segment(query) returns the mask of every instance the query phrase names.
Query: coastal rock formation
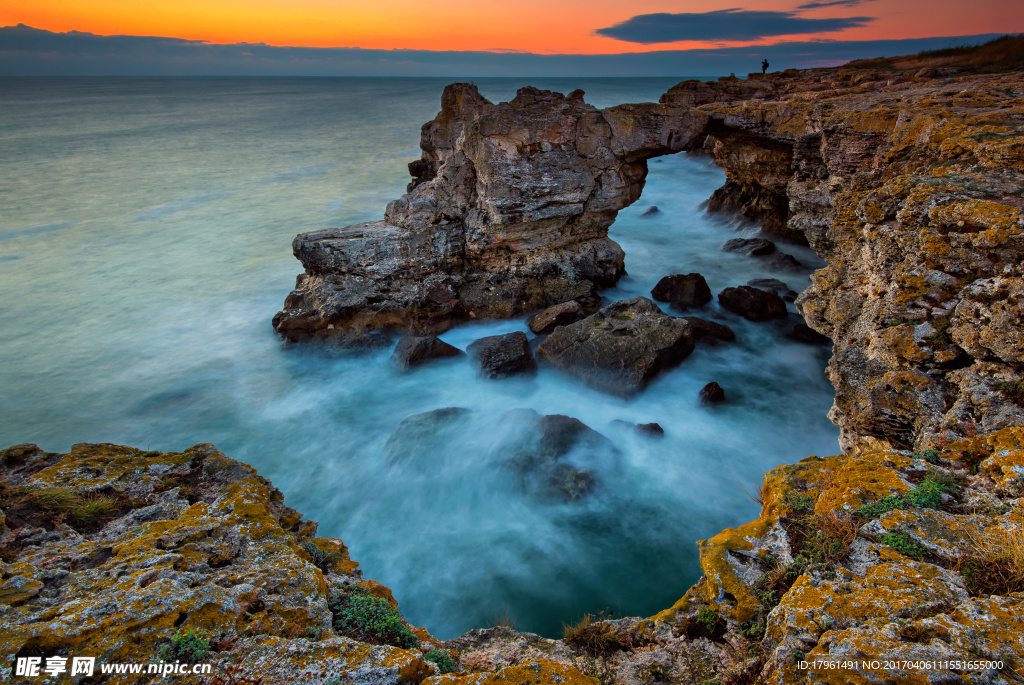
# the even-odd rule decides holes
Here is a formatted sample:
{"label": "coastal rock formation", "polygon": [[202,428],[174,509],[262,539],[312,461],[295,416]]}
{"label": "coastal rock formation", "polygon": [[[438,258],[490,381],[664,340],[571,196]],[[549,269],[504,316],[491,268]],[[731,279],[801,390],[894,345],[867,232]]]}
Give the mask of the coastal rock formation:
{"label": "coastal rock formation", "polygon": [[752,321],[763,321],[775,318],[785,318],[788,314],[785,303],[776,293],[761,290],[748,286],[725,288],[717,297],[722,307]]}
{"label": "coastal rock formation", "polygon": [[613,285],[623,273],[623,251],[606,234],[617,213],[640,197],[650,156],[686,150],[704,130],[706,115],[653,103],[598,109],[583,102],[583,91],[563,95],[526,86],[509,103],[491,104],[470,84],[452,84],[443,91],[441,113],[422,128],[422,159],[410,167],[416,176],[408,194],[388,204],[383,221],[298,235],[292,249],[306,270],[274,320],[275,329],[289,340],[320,339],[343,343],[360,342],[368,332],[391,328],[421,333],[437,333],[471,317],[505,318],[574,299],[591,312],[598,308],[598,289]]}
{"label": "coastal rock formation", "polygon": [[697,336],[693,327],[686,320],[665,314],[653,301],[642,296],[614,303],[585,319],[571,325],[558,328],[538,346],[538,357],[567,372],[580,377],[591,386],[612,394],[629,395],[642,390],[658,373],[677,365],[693,351]]}
{"label": "coastal rock formation", "polygon": [[433,359],[452,357],[462,355],[462,351],[442,341],[434,336],[421,336],[409,335],[402,338],[397,344],[392,355],[392,361],[403,371]]}
{"label": "coastal rock formation", "polygon": [[539,335],[550,333],[555,327],[574,323],[587,315],[576,301],[570,301],[549,307],[530,317],[527,324],[533,333]]}
{"label": "coastal rock formation", "polygon": [[480,338],[467,347],[467,351],[482,375],[492,379],[499,379],[514,375],[536,371],[537,365],[530,347],[526,334],[520,331],[511,333]]}

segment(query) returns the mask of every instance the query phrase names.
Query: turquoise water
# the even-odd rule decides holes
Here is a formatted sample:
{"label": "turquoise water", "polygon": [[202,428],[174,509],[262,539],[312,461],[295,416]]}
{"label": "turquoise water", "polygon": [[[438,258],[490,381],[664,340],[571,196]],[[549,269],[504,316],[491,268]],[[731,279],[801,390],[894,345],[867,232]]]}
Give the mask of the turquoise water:
{"label": "turquoise water", "polygon": [[[367,576],[391,586],[408,619],[447,639],[507,612],[521,629],[552,635],[587,611],[645,615],[667,607],[699,577],[695,541],[755,517],[759,511],[740,486],[752,492],[767,469],[813,454],[837,453],[837,430],[825,418],[834,393],[823,375],[828,350],[788,341],[780,325],[748,323],[708,305],[704,315],[722,317],[739,335],[736,344],[704,347],[633,400],[608,398],[547,367],[532,379],[480,380],[464,360],[447,361],[401,376],[388,365],[390,350],[356,353],[282,345],[269,325],[300,269],[289,247],[296,233],[381,218],[385,204],[405,191],[408,162],[418,157],[419,127],[437,113],[444,79],[52,79],[0,81],[0,430],[0,445],[34,441],[49,451],[65,451],[75,442],[113,442],[172,451],[205,441],[254,466],[285,492],[289,504],[320,523],[320,534],[343,538]],[[677,155],[653,161],[644,197],[621,214],[611,233],[626,249],[628,275],[608,300],[646,293],[666,273],[700,271],[715,291],[757,277],[778,276],[798,291],[808,283],[807,274],[769,274],[748,258],[718,250],[726,239],[755,233],[754,228],[708,218],[698,207],[725,178],[708,160]],[[576,417],[609,438],[616,448],[590,458],[600,486],[582,502],[551,501],[522,490],[503,460],[504,414],[521,407]],[[394,462],[385,457],[387,438],[404,416],[451,405],[474,410],[424,445],[416,459]],[[669,79],[531,79],[530,84],[565,91],[580,87],[596,106],[655,99],[674,83]],[[526,329],[522,319],[460,326],[441,337],[461,348],[483,335]],[[712,410],[699,405],[696,392],[712,379],[724,386],[731,402]],[[521,81],[482,78],[480,90],[494,101],[511,98]],[[654,421],[666,428],[664,440],[644,438],[626,424]],[[810,266],[819,262],[808,251],[784,247]],[[639,216],[653,203],[662,211],[654,217]]]}

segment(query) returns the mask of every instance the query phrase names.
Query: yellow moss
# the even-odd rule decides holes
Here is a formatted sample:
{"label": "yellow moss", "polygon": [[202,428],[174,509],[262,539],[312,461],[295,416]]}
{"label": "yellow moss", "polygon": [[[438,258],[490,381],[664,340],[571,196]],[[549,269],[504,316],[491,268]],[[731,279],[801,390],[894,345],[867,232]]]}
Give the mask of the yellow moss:
{"label": "yellow moss", "polygon": [[584,675],[573,667],[544,659],[538,659],[519,665],[506,666],[495,673],[457,673],[429,677],[423,680],[423,685],[599,685],[599,681],[595,678]]}
{"label": "yellow moss", "polygon": [[746,621],[755,615],[760,606],[759,600],[751,593],[751,588],[738,577],[732,565],[729,552],[740,550],[749,551],[754,547],[749,539],[762,537],[772,523],[761,517],[737,528],[728,528],[708,540],[698,541],[701,568],[707,581],[705,598],[707,602],[729,613],[737,621]]}

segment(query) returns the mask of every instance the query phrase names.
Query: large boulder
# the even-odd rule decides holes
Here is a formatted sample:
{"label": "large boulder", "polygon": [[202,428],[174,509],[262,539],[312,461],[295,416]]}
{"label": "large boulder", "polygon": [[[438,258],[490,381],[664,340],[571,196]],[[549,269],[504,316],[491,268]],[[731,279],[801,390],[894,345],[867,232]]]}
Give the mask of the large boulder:
{"label": "large boulder", "polygon": [[731,341],[735,340],[735,332],[726,325],[697,317],[690,316],[688,317],[680,317],[692,327],[694,334],[699,338],[708,337],[723,341]]}
{"label": "large boulder", "polygon": [[779,296],[774,293],[747,286],[725,288],[718,296],[721,306],[752,321],[763,321],[775,318],[785,318],[788,314],[785,303]]}
{"label": "large boulder", "polygon": [[700,306],[712,300],[711,290],[703,276],[697,272],[689,274],[677,274],[663,277],[651,291],[652,297],[657,300],[671,303],[674,308],[683,309]]}
{"label": "large boulder", "polygon": [[432,359],[452,357],[462,355],[462,351],[434,336],[423,336],[407,335],[398,342],[392,355],[392,362],[403,371]]}
{"label": "large boulder", "polygon": [[778,279],[772,278],[756,278],[748,281],[746,285],[773,293],[780,296],[784,300],[788,302],[794,302],[798,296],[798,293],[790,288],[786,283]]}
{"label": "large boulder", "polygon": [[538,356],[556,367],[579,377],[593,387],[613,394],[625,396],[641,391],[658,373],[677,365],[693,351],[697,335],[692,325],[685,320],[666,314],[649,298],[637,297],[616,302],[581,321],[555,330],[537,349]]}
{"label": "large boulder", "polygon": [[529,318],[527,324],[532,332],[539,335],[551,332],[557,326],[571,324],[587,316],[578,302],[573,300],[549,307]]}
{"label": "large boulder", "polygon": [[467,347],[467,351],[483,376],[493,379],[498,379],[518,374],[536,371],[537,366],[531,350],[526,334],[520,331],[507,334],[483,337],[475,341]]}

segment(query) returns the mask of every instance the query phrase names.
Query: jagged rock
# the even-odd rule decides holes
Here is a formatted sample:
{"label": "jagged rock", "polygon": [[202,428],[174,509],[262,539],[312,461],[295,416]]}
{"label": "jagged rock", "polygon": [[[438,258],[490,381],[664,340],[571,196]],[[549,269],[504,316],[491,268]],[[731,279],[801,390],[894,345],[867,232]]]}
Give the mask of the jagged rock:
{"label": "jagged rock", "polygon": [[725,399],[725,392],[717,382],[710,382],[703,387],[699,393],[699,399],[704,404],[711,404],[723,402]]}
{"label": "jagged rock", "polygon": [[392,360],[401,370],[407,370],[411,367],[433,359],[457,356],[463,354],[461,350],[442,341],[434,336],[419,336],[409,335],[404,337],[398,342],[392,355]]}
{"label": "jagged rock", "polygon": [[773,293],[780,296],[784,300],[788,302],[794,302],[799,294],[793,290],[785,283],[779,279],[769,278],[760,278],[748,281],[746,285]]}
{"label": "jagged rock", "polygon": [[748,256],[765,256],[775,253],[777,249],[775,243],[769,240],[761,238],[737,238],[728,240],[722,247],[722,250],[728,252],[736,252],[744,254]]}
{"label": "jagged rock", "polygon": [[660,424],[651,422],[653,423],[636,424],[636,429],[649,436],[660,437],[664,436],[665,432]]}
{"label": "jagged rock", "polygon": [[651,206],[640,215],[644,217],[652,216],[660,213],[659,207],[655,206]]}
{"label": "jagged rock", "polygon": [[784,253],[779,252],[760,258],[760,262],[766,267],[772,270],[779,271],[801,271],[806,268],[794,256]]}
{"label": "jagged rock", "polygon": [[656,300],[672,303],[673,307],[682,310],[703,305],[712,300],[711,291],[704,277],[698,273],[682,274],[664,276],[651,291],[652,297]]}
{"label": "jagged rock", "polygon": [[788,314],[784,301],[776,294],[748,286],[741,286],[732,288],[727,288],[718,295],[719,302],[723,308],[741,315],[752,321],[763,321],[774,318],[785,318]]}
{"label": "jagged rock", "polygon": [[511,333],[481,338],[475,341],[467,347],[467,351],[483,376],[493,379],[499,379],[514,375],[536,371],[537,365],[530,347],[526,334],[520,331]]}
{"label": "jagged rock", "polygon": [[617,302],[578,322],[555,330],[537,349],[538,357],[561,369],[579,377],[592,386],[611,394],[628,395],[640,391],[659,373],[678,364],[693,351],[696,335],[693,326],[684,320],[666,314],[652,301],[642,296]]}
{"label": "jagged rock", "polygon": [[568,325],[583,318],[587,315],[576,301],[570,301],[549,307],[529,318],[527,324],[531,331],[538,335],[549,333],[557,326]]}
{"label": "jagged rock", "polygon": [[708,115],[652,102],[598,110],[584,102],[582,90],[563,95],[526,86],[508,103],[493,104],[481,96],[475,86],[463,83],[446,86],[439,115],[422,128],[422,159],[411,169],[416,177],[409,193],[389,204],[383,221],[299,235],[292,246],[305,271],[274,320],[275,329],[289,340],[321,339],[344,343],[369,331],[394,328],[433,335],[471,317],[503,318],[570,300],[596,310],[599,288],[612,286],[624,272],[622,249],[606,235],[618,211],[638,199],[646,174],[646,158],[686,149],[705,126]]}
{"label": "jagged rock", "polygon": [[793,337],[798,341],[814,345],[822,345],[831,344],[832,342],[828,337],[823,335],[812,329],[803,323],[793,325]]}

